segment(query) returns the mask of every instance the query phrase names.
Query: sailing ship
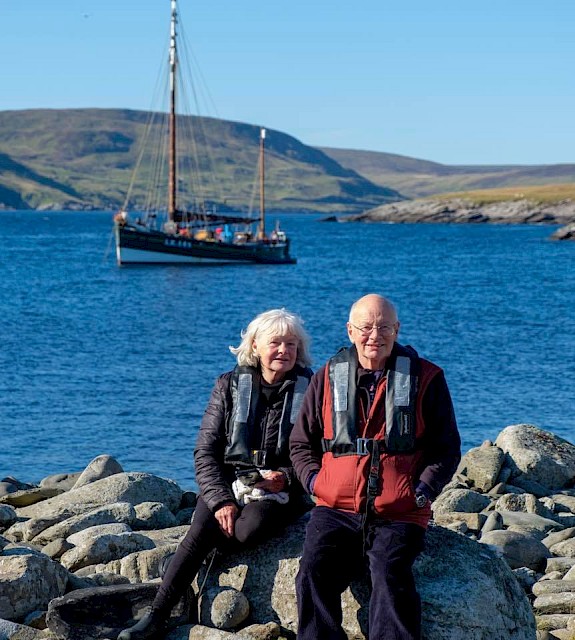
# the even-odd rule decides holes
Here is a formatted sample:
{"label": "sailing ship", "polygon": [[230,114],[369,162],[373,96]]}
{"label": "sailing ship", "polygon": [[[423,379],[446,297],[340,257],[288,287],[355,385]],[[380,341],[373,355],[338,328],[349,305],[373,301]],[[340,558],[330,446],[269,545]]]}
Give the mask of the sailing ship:
{"label": "sailing ship", "polygon": [[181,204],[178,189],[180,182],[178,159],[185,154],[178,147],[177,85],[178,51],[178,17],[176,0],[171,0],[170,44],[169,51],[169,112],[167,116],[167,134],[163,146],[167,154],[167,192],[164,184],[165,198],[164,206],[137,210],[135,219],[128,212],[129,193],[124,205],[114,217],[114,229],[116,245],[116,256],[118,265],[139,264],[216,264],[239,263],[292,264],[297,261],[290,253],[290,242],[284,231],[279,228],[279,223],[268,235],[266,231],[265,212],[265,129],[260,130],[258,162],[259,167],[260,217],[220,214],[200,200],[196,200],[191,207]]}

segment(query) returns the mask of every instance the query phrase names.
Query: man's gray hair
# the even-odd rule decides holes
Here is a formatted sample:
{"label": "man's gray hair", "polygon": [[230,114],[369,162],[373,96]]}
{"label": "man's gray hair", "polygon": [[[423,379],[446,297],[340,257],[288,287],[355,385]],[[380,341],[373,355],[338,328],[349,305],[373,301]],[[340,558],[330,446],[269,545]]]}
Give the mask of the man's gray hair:
{"label": "man's gray hair", "polygon": [[230,351],[236,356],[238,365],[257,367],[259,363],[259,359],[253,348],[253,341],[263,337],[270,338],[274,336],[289,335],[295,336],[298,340],[297,356],[296,363],[307,368],[311,363],[309,351],[310,339],[303,326],[304,323],[300,316],[290,312],[284,308],[269,310],[260,314],[253,319],[245,330],[241,332],[242,340],[238,347],[229,346]]}

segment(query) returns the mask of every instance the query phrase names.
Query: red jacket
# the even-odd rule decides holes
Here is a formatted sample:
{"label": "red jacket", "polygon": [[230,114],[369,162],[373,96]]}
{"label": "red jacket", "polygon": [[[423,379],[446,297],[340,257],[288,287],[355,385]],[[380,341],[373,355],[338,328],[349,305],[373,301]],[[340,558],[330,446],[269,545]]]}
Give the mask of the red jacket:
{"label": "red jacket", "polygon": [[[451,478],[460,460],[460,442],[449,392],[441,369],[429,361],[419,358],[419,370],[415,408],[415,450],[403,453],[381,453],[379,469],[379,494],[375,497],[374,510],[376,516],[396,521],[411,522],[426,527],[430,517],[430,505],[418,509],[415,503],[415,488],[422,481],[435,497]],[[310,482],[315,476],[313,491],[318,505],[359,513],[366,512],[367,486],[371,456],[355,454],[339,455],[325,448],[325,440],[334,439],[332,400],[327,365],[317,372],[308,388],[301,411],[290,438],[290,453],[295,470],[304,487],[309,488]],[[386,412],[385,405],[387,376],[383,376],[378,382],[368,415],[358,395],[356,410],[356,437],[384,440],[386,433]],[[397,344],[390,358],[394,358],[403,348]]]}

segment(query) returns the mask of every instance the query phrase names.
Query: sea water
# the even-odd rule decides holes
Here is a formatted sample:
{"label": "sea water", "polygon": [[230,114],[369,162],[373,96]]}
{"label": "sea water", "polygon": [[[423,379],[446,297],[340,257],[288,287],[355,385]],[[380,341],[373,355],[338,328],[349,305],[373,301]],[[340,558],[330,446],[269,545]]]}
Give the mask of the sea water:
{"label": "sea water", "polygon": [[528,421],[575,443],[574,383],[575,373],[575,243],[549,241],[553,227],[539,226],[341,224],[320,222],[317,216],[299,214],[279,216],[292,241],[297,265],[177,266],[117,267],[114,260],[110,213],[6,212],[0,214],[0,316],[1,320],[0,475],[36,483],[46,475],[80,470],[98,454],[114,455],[126,470],[149,472],[176,480],[185,488],[194,489],[193,449],[201,418],[216,376],[235,365],[227,346],[239,343],[241,331],[258,312],[282,305],[302,315],[311,336],[315,369],[347,341],[345,323],[351,302],[369,291],[385,294],[397,304],[401,323],[399,339],[444,368],[452,394],[465,450],[494,438],[505,426]]}

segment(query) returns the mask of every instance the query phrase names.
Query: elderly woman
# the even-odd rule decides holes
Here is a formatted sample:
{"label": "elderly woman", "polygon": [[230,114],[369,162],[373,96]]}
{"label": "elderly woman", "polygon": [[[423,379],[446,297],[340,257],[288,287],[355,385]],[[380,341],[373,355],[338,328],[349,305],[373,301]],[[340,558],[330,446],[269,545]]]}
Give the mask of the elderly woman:
{"label": "elderly woman", "polygon": [[172,608],[194,578],[207,555],[227,539],[242,543],[253,543],[268,537],[299,514],[296,505],[301,492],[290,461],[288,447],[289,436],[311,376],[308,338],[300,318],[284,309],[274,309],[258,315],[243,333],[239,347],[229,349],[237,358],[237,366],[217,379],[202,421],[194,454],[197,480],[200,494],[189,529],[169,564],[151,609],[137,624],[119,633],[118,640],[140,640],[156,638],[166,629]]}

